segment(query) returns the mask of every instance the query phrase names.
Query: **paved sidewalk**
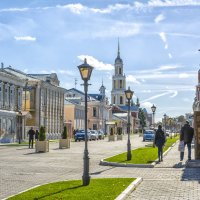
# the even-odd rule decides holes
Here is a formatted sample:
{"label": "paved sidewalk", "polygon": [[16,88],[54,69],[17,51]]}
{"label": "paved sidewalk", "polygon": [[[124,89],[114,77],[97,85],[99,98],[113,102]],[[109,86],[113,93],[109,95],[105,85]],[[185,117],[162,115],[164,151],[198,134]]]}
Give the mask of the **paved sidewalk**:
{"label": "paved sidewalk", "polygon": [[[185,163],[187,159],[187,151],[183,162],[179,161],[178,143],[173,147],[164,158],[164,162],[158,164],[153,168],[137,168],[123,167],[101,166],[99,164],[100,159],[126,151],[127,138],[125,136],[123,141],[107,142],[107,140],[103,141],[89,142],[90,170],[91,178],[141,177],[143,178],[143,182],[131,193],[128,199],[141,200],[171,200],[182,199],[200,200],[200,168],[185,168]],[[58,150],[58,143],[51,144],[51,148],[49,153],[42,154],[34,153],[34,150],[23,147],[6,147],[0,146],[0,200],[11,195],[37,185],[55,181],[76,179],[80,179],[82,177],[83,153],[84,142],[80,142],[78,143],[71,143],[71,149]],[[148,143],[142,142],[142,138],[135,135],[131,140],[132,148],[143,146]]]}
{"label": "paved sidewalk", "polygon": [[130,195],[128,199],[141,200],[174,200],[181,199],[179,200],[187,199],[196,200],[200,199],[200,168],[185,168],[185,164],[187,161],[187,150],[186,148],[184,161],[180,162],[179,152],[177,151],[178,147],[177,143],[168,153],[164,158],[164,161],[156,165],[154,169],[149,169],[149,174],[153,175],[151,176],[144,174],[142,175],[143,181],[135,191]]}

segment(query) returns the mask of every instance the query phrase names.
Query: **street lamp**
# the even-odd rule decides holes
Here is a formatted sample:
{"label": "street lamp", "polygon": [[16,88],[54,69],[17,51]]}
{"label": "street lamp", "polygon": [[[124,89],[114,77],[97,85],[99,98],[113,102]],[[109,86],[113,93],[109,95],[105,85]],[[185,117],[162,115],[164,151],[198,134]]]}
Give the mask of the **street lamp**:
{"label": "street lamp", "polygon": [[130,135],[130,124],[131,126],[130,121],[130,101],[132,98],[134,92],[130,90],[130,87],[128,87],[128,90],[125,90],[125,94],[128,101],[128,119],[127,130],[128,134],[127,149],[127,160],[131,160],[132,156],[131,154],[131,150]]}
{"label": "street lamp", "polygon": [[166,117],[167,117],[166,113],[162,116],[164,116],[164,121],[165,133],[166,135]]}
{"label": "street lamp", "polygon": [[155,129],[155,115],[156,107],[153,103],[153,106],[151,107],[153,114],[153,126]]}
{"label": "street lamp", "polygon": [[78,66],[78,68],[80,72],[81,77],[84,82],[84,86],[85,98],[85,147],[83,161],[84,159],[84,169],[82,178],[83,184],[84,186],[89,185],[90,181],[89,170],[89,165],[88,146],[87,141],[88,143],[87,126],[87,98],[88,84],[88,80],[90,80],[91,75],[93,68],[93,67],[88,64],[86,59],[85,57],[84,63]]}
{"label": "street lamp", "polygon": [[18,118],[18,143],[21,144],[22,134],[22,113],[23,112],[19,111]]}

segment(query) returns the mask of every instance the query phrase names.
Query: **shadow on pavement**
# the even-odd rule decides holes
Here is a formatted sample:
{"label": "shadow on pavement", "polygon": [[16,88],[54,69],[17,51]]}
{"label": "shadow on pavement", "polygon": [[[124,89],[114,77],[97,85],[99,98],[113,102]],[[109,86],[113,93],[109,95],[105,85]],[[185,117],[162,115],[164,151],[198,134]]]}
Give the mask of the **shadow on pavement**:
{"label": "shadow on pavement", "polygon": [[117,167],[114,166],[112,167],[111,167],[107,169],[96,172],[90,173],[90,175],[98,175],[102,173],[103,172],[110,170]]}
{"label": "shadow on pavement", "polygon": [[185,166],[186,165],[182,163],[184,162],[180,162],[178,163],[174,165],[173,164],[173,168],[184,168]]}
{"label": "shadow on pavement", "polygon": [[200,168],[190,168],[186,167],[183,169],[183,173],[181,179],[183,181],[198,181],[199,185],[200,183]]}

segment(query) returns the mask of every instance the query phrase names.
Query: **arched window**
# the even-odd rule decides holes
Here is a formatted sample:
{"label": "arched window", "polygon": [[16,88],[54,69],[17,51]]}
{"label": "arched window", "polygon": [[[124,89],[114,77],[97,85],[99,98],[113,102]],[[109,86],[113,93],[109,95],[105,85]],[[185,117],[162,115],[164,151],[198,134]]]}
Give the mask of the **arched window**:
{"label": "arched window", "polygon": [[120,80],[120,88],[122,88],[122,80]]}
{"label": "arched window", "polygon": [[122,73],[121,66],[119,69],[119,73],[121,76]]}
{"label": "arched window", "polygon": [[123,98],[124,97],[120,96],[120,104],[123,104]]}

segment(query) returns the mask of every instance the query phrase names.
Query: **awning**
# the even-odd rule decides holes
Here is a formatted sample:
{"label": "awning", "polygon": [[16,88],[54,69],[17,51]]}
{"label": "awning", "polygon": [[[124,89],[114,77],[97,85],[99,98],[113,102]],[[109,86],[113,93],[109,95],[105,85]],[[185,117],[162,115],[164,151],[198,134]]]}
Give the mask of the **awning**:
{"label": "awning", "polygon": [[106,125],[115,125],[116,122],[114,121],[106,121]]}

